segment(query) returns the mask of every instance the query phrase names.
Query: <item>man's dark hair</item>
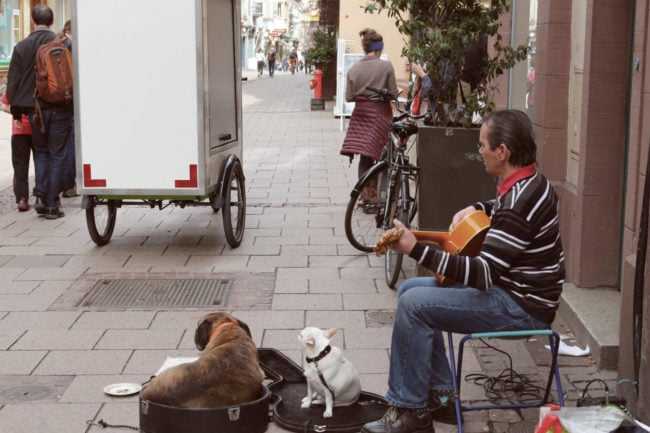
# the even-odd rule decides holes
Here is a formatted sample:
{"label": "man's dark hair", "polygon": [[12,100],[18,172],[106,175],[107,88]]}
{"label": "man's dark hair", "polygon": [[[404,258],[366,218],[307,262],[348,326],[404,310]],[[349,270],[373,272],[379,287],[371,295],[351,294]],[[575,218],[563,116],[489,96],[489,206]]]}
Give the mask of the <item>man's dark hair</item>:
{"label": "man's dark hair", "polygon": [[45,5],[39,4],[32,9],[31,15],[33,20],[35,24],[39,25],[43,25],[50,26],[53,24],[54,16],[53,12],[49,6]]}
{"label": "man's dark hair", "polygon": [[527,114],[519,110],[510,109],[496,111],[489,113],[484,119],[484,123],[488,123],[488,129],[487,138],[491,149],[494,150],[502,143],[506,145],[511,152],[509,163],[517,167],[523,167],[534,163],[536,159],[536,146],[532,124]]}

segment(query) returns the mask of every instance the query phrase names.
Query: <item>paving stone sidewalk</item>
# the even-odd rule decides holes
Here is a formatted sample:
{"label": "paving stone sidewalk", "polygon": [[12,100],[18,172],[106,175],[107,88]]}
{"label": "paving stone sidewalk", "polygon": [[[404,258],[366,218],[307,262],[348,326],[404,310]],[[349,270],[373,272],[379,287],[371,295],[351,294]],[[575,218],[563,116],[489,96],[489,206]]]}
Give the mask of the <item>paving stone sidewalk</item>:
{"label": "paving stone sidewalk", "polygon": [[[356,167],[338,153],[344,134],[329,102],[325,111],[310,111],[309,75],[282,73],[260,79],[246,70],[249,79],[243,83],[244,167],[247,191],[246,229],[242,246],[231,250],[222,232],[221,216],[204,207],[169,208],[129,207],[119,208],[114,236],[108,245],[98,248],[90,239],[79,197],[62,200],[66,217],[48,222],[32,212],[17,213],[11,191],[9,117],[0,113],[0,222],[0,431],[16,433],[57,432],[120,432],[125,430],[86,424],[101,419],[111,424],[138,426],[138,397],[112,397],[102,392],[105,385],[122,382],[142,383],[158,370],[168,356],[196,356],[193,337],[196,320],[206,312],[225,308],[249,324],[256,344],[280,350],[298,363],[302,363],[297,334],[304,326],[339,327],[335,342],[360,371],[363,390],[383,394],[386,387],[391,329],[390,320],[377,322],[376,317],[389,317],[394,310],[396,294],[384,284],[383,259],[356,251],[347,243],[342,220],[350,190],[356,179]],[[82,300],[94,286],[110,280],[209,279],[223,278],[233,282],[229,298],[217,306],[177,308],[173,305],[151,308],[83,306]],[[532,431],[538,410],[474,412],[465,416],[465,432]],[[574,401],[585,382],[594,377],[605,378],[612,386],[617,373],[598,371],[589,358],[562,357],[561,367],[568,400]],[[516,371],[543,379],[547,354],[541,341],[507,341],[503,346],[513,357]],[[499,373],[505,365],[505,359],[478,345],[466,357],[464,372]],[[485,395],[480,387],[463,383],[463,399],[485,402]],[[437,433],[456,432],[456,427],[437,423]],[[268,433],[286,431],[270,422]],[[570,333],[559,317],[556,329]],[[414,276],[414,267],[409,263],[404,276]]]}

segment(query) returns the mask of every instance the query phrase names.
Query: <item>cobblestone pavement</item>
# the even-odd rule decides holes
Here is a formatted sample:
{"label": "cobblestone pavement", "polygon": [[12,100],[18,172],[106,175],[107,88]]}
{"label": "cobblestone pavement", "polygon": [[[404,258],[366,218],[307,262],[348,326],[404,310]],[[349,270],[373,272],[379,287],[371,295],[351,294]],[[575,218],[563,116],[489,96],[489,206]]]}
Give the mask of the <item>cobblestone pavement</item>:
{"label": "cobblestone pavement", "polygon": [[[335,327],[340,329],[333,341],[359,369],[364,390],[383,395],[386,388],[391,322],[376,317],[390,318],[395,306],[395,293],[384,285],[383,259],[360,253],[348,245],[343,228],[343,215],[349,192],[356,179],[356,168],[338,153],[344,134],[329,102],[325,111],[310,111],[309,75],[276,73],[275,78],[256,78],[253,72],[243,86],[244,167],[247,190],[247,221],[244,241],[237,250],[227,246],[222,232],[221,214],[214,214],[207,208],[166,208],[162,210],[137,207],[119,208],[115,232],[109,244],[98,248],[89,238],[79,197],[62,201],[66,217],[52,222],[38,218],[33,211],[19,214],[14,208],[11,186],[8,116],[0,115],[0,276],[0,431],[17,433],[56,432],[119,432],[125,430],[88,425],[87,420],[103,420],[111,424],[138,425],[138,397],[112,397],[103,393],[103,386],[120,382],[145,382],[169,356],[194,356],[193,334],[197,318],[207,311],[226,308],[250,325],[256,345],[280,350],[298,363],[302,363],[297,334],[304,326]],[[81,302],[92,287],[107,281],[151,281],[169,278],[190,280],[224,278],[234,281],[229,297],[218,307],[132,307],[88,306]],[[537,409],[480,411],[465,414],[465,432],[531,431],[537,416]],[[612,387],[617,373],[598,371],[590,358],[561,357],[561,371],[567,399],[572,403],[590,378],[604,378]],[[515,370],[541,380],[549,357],[541,340],[496,342],[512,356]],[[477,344],[466,355],[463,373],[497,374],[505,367],[507,358]],[[462,400],[478,403],[487,400],[481,387],[463,382]],[[454,426],[435,424],[437,433],[457,431]],[[555,329],[571,334],[559,317]],[[415,274],[412,263],[405,267],[404,278]],[[267,432],[285,432],[272,421]]]}

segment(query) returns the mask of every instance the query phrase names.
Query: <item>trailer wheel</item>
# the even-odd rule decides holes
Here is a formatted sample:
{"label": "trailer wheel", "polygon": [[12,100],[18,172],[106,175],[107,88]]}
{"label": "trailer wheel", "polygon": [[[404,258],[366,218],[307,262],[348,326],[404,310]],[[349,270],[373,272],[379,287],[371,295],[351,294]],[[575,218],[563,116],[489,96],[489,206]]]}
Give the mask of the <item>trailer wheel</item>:
{"label": "trailer wheel", "polygon": [[105,204],[98,204],[93,200],[92,204],[86,208],[86,220],[89,233],[92,240],[99,246],[105,245],[109,242],[114,230],[116,219],[116,208],[115,204],[108,200]]}
{"label": "trailer wheel", "polygon": [[241,243],[245,226],[246,205],[245,190],[245,181],[241,164],[239,161],[235,161],[230,172],[224,192],[225,192],[223,199],[222,212],[224,230],[227,242],[233,248],[238,247]]}

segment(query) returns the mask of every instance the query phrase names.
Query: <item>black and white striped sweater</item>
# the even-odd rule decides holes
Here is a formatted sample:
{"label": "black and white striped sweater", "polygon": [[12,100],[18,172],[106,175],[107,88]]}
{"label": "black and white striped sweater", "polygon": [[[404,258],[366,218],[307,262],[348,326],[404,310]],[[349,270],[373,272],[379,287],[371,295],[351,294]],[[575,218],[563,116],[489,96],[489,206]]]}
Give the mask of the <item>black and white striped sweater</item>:
{"label": "black and white striped sweater", "polygon": [[491,223],[479,255],[475,258],[453,255],[418,242],[409,255],[429,269],[460,283],[483,290],[495,285],[504,288],[520,306],[532,316],[549,324],[554,320],[565,275],[564,258],[559,230],[558,199],[550,183],[541,173],[535,171],[531,176],[520,179],[494,200],[476,203],[474,207],[487,213],[491,218]]}

